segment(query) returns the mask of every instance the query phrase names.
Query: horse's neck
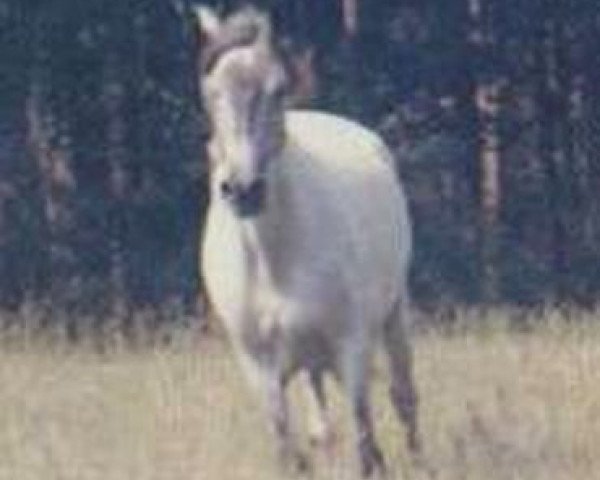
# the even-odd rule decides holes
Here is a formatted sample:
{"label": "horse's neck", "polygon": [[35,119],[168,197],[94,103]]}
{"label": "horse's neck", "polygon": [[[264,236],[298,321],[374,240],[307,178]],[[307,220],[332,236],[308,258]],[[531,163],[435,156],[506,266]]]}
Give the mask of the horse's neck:
{"label": "horse's neck", "polygon": [[272,255],[269,254],[267,242],[267,236],[269,232],[265,231],[266,225],[259,218],[248,221],[244,221],[241,231],[243,248],[245,252],[248,272],[253,278],[253,282],[261,288],[273,288],[273,274]]}

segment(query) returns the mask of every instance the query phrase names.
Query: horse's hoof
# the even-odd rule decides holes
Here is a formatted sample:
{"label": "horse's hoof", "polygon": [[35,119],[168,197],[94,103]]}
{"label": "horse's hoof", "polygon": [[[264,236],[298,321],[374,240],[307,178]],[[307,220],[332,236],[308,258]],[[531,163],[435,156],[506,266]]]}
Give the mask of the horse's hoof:
{"label": "horse's hoof", "polygon": [[373,445],[369,450],[361,453],[361,474],[363,478],[373,478],[376,474],[375,478],[386,479],[388,478],[388,474],[386,465],[382,454],[378,447]]}
{"label": "horse's hoof", "polygon": [[304,475],[311,474],[313,469],[312,464],[306,455],[302,453],[297,453],[295,461],[295,469],[298,474]]}
{"label": "horse's hoof", "polygon": [[327,459],[331,459],[335,458],[338,444],[338,440],[337,436],[333,430],[329,430],[321,434],[317,434],[311,435],[309,441],[312,448],[319,451],[323,452],[323,453]]}
{"label": "horse's hoof", "polygon": [[413,470],[424,477],[428,479],[435,480],[438,478],[438,473],[436,469],[430,463],[425,457],[421,451],[417,454],[412,455],[411,460],[411,466]]}
{"label": "horse's hoof", "polygon": [[280,458],[280,469],[283,475],[290,476],[304,476],[311,475],[313,471],[312,463],[310,461],[307,455],[302,452],[295,452],[292,454],[286,455]]}

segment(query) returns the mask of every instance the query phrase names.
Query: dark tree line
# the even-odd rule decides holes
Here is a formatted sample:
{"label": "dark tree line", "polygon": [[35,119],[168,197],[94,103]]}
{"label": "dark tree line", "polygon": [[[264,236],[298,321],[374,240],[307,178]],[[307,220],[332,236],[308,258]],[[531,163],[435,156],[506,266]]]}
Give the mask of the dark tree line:
{"label": "dark tree line", "polygon": [[[256,3],[271,10],[278,32],[286,36],[310,67],[313,106],[351,115],[380,131],[395,151],[410,198],[416,231],[413,291],[422,304],[481,302],[539,303],[553,300],[592,304],[600,292],[600,123],[600,9],[594,0],[551,1],[547,0],[382,0],[374,3],[357,0],[264,0]],[[192,306],[199,290],[197,247],[206,197],[206,166],[202,144],[207,132],[197,94],[196,73],[197,40],[187,0],[100,0],[85,2],[73,0],[0,0],[0,304],[14,308],[27,301],[45,301],[71,309],[95,312],[158,304],[176,299]],[[223,10],[233,9],[241,1],[210,1]]]}

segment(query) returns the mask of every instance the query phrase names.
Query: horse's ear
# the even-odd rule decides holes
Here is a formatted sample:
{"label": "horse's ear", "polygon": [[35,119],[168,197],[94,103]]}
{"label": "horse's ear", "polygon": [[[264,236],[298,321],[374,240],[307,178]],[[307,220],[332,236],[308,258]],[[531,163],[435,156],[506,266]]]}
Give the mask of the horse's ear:
{"label": "horse's ear", "polygon": [[294,45],[289,40],[282,43],[282,49],[289,80],[289,103],[294,106],[303,106],[309,103],[317,95],[317,77],[315,69],[315,51],[313,46],[307,45],[300,46]]}
{"label": "horse's ear", "polygon": [[249,7],[248,11],[253,13],[255,17],[256,27],[256,40],[264,44],[267,48],[271,48],[273,40],[273,19],[269,13],[260,12],[252,7]]}
{"label": "horse's ear", "polygon": [[193,11],[198,25],[198,30],[200,34],[200,39],[201,43],[211,43],[217,38],[222,26],[222,22],[217,13],[211,8],[204,5],[195,6]]}

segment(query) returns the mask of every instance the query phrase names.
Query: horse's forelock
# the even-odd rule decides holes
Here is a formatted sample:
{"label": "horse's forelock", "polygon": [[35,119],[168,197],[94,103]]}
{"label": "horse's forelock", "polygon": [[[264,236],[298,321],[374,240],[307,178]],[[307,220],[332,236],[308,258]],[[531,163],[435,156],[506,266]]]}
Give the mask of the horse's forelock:
{"label": "horse's forelock", "polygon": [[247,8],[234,14],[227,18],[217,37],[213,39],[201,48],[201,68],[203,76],[209,74],[221,57],[228,52],[236,48],[251,46],[259,41],[265,41],[270,42],[270,26],[268,18],[253,8]]}

